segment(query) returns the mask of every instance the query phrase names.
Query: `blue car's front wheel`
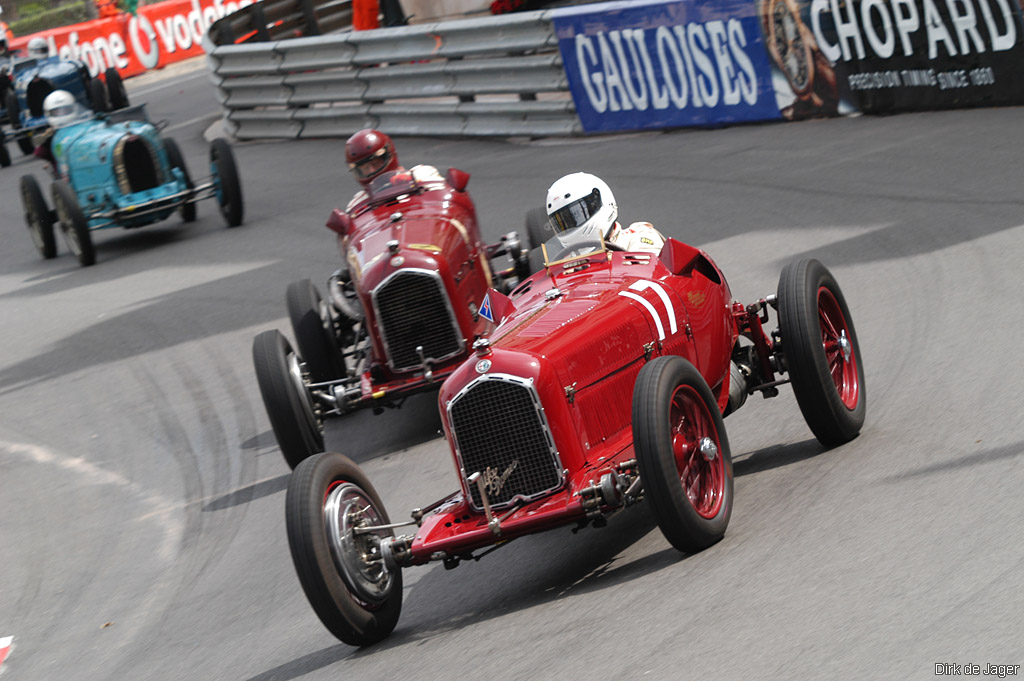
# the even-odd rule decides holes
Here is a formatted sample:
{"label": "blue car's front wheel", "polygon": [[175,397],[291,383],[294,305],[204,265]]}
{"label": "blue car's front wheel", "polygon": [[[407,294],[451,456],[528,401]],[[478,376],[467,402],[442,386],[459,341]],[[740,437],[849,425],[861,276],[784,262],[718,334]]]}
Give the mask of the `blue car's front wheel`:
{"label": "blue car's front wheel", "polygon": [[20,180],[20,187],[27,226],[38,251],[44,259],[55,258],[57,251],[51,213],[46,204],[41,190],[33,175],[23,175]]}
{"label": "blue car's front wheel", "polygon": [[66,180],[56,180],[52,186],[53,199],[56,213],[68,247],[75,255],[82,266],[89,266],[95,264],[95,253],[88,224],[81,209],[76,194]]}
{"label": "blue car's front wheel", "polygon": [[234,227],[242,224],[243,214],[243,200],[237,168],[232,150],[227,141],[222,138],[213,139],[211,147],[211,166],[216,185],[216,193],[221,212],[229,227]]}
{"label": "blue car's front wheel", "polygon": [[[165,137],[164,143],[168,158],[168,162],[171,167],[180,169],[184,177],[185,184],[188,189],[192,189],[193,185],[182,155],[178,146],[173,138]],[[197,216],[197,209],[195,201],[189,201],[181,205],[180,211],[183,221],[187,223],[195,221]]]}

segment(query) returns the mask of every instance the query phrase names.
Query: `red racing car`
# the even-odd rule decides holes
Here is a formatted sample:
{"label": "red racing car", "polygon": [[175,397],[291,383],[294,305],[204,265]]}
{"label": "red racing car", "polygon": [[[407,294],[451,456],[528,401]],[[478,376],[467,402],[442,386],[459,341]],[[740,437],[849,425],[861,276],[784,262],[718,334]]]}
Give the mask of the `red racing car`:
{"label": "red racing car", "polygon": [[324,450],[323,418],[371,406],[376,412],[396,405],[413,393],[439,388],[441,381],[467,358],[474,338],[491,330],[494,324],[477,308],[490,286],[505,290],[528,272],[528,254],[513,231],[491,247],[482,241],[472,200],[466,190],[469,174],[451,168],[444,179],[435,173],[426,181],[406,169],[381,174],[367,188],[365,197],[346,211],[334,210],[326,226],[336,232],[345,267],[330,277],[326,301],[308,279],[290,284],[285,298],[298,352],[278,330],[265,331],[254,338],[253,355],[258,384],[277,440],[287,463],[293,468],[308,456]]}
{"label": "red racing car", "polygon": [[[474,342],[474,355],[450,375],[440,390],[440,410],[460,486],[452,495],[412,512],[412,521],[392,523],[370,481],[351,460],[338,453],[321,453],[305,461],[294,471],[287,493],[287,529],[292,557],[305,593],[323,624],[342,641],[357,646],[379,642],[395,628],[401,608],[402,569],[438,560],[450,568],[521,536],[565,525],[603,526],[611,515],[646,498],[666,539],[681,552],[698,552],[723,538],[733,507],[733,464],[722,418],[756,391],[774,397],[780,384],[791,383],[804,418],[817,439],[828,447],[848,442],[860,432],[865,415],[864,371],[852,318],[840,288],[826,267],[816,260],[800,260],[783,268],[776,293],[747,306],[734,301],[724,276],[705,252],[670,238],[658,255],[610,251],[597,242],[591,254],[551,262],[505,297],[491,290],[486,298],[499,324],[489,339]],[[777,329],[765,332],[770,310],[777,310]]]}

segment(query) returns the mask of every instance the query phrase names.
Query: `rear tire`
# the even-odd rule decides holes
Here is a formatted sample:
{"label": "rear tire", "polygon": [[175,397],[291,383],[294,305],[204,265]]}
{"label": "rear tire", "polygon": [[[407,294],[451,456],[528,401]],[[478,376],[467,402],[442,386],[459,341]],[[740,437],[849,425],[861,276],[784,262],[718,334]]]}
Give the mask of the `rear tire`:
{"label": "rear tire", "polygon": [[[191,190],[193,186],[191,178],[183,157],[177,144],[172,138],[165,137],[164,140],[165,149],[167,153],[169,165],[173,168],[178,168],[183,172],[186,187]],[[181,205],[179,209],[183,221],[187,223],[195,222],[197,215],[197,207],[195,201],[190,201]]]}
{"label": "rear tire", "polygon": [[779,323],[784,358],[798,404],[807,424],[817,439],[827,447],[836,446],[852,440],[859,434],[865,420],[866,400],[863,364],[851,314],[839,286],[827,268],[817,260],[803,259],[787,265],[781,273],[778,287]]}
{"label": "rear tire", "polygon": [[23,175],[20,180],[21,193],[27,226],[38,251],[44,259],[53,259],[57,253],[56,240],[53,227],[53,219],[42,192],[35,178],[30,175]]}
{"label": "rear tire", "polygon": [[730,448],[723,421],[712,393],[698,370],[689,362],[679,356],[663,356],[650,361],[641,371],[635,384],[633,402],[633,426],[634,446],[646,498],[650,501],[655,517],[664,536],[678,550],[693,554],[722,540],[730,519],[733,502],[733,474]]}
{"label": "rear tire", "polygon": [[301,584],[309,602],[325,627],[340,640],[352,646],[367,646],[385,639],[394,629],[400,616],[402,600],[402,569],[386,569],[380,560],[379,539],[393,536],[392,529],[357,535],[353,531],[356,527],[382,525],[390,522],[383,504],[369,480],[354,462],[338,453],[322,453],[308,459],[298,466],[290,479],[286,496],[286,523],[290,552]]}
{"label": "rear tire", "polygon": [[345,360],[339,349],[330,308],[308,278],[289,284],[286,294],[286,302],[292,327],[300,354],[305,361],[313,382],[323,382],[343,378],[346,374]]}
{"label": "rear tire", "polygon": [[8,167],[13,163],[8,149],[6,143],[3,138],[3,133],[0,129],[0,167]]}
{"label": "rear tire", "polygon": [[77,196],[66,180],[56,180],[52,186],[53,198],[56,214],[65,238],[67,245],[82,266],[92,266],[95,262],[95,252],[88,224],[78,202]]}
{"label": "rear tire", "polygon": [[217,196],[221,212],[229,227],[236,227],[242,223],[244,210],[242,193],[237,168],[231,147],[227,141],[221,138],[216,138],[211,145],[211,162],[217,183]]}
{"label": "rear tire", "polygon": [[312,397],[305,383],[298,363],[299,359],[285,337],[275,330],[270,330],[256,336],[253,345],[253,361],[260,390],[272,428],[286,462],[292,468],[297,467],[302,461],[324,449],[322,426],[316,413]]}

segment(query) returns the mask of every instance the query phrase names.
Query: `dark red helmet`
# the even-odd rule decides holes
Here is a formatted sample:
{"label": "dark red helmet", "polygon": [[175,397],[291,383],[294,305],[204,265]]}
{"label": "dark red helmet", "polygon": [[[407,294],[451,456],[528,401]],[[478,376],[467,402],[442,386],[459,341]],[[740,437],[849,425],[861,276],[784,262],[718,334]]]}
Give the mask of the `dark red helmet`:
{"label": "dark red helmet", "polygon": [[354,134],[347,140],[345,149],[346,159],[349,168],[360,183],[365,185],[384,172],[395,170],[399,167],[397,154],[392,141],[388,135],[373,129],[363,129]]}

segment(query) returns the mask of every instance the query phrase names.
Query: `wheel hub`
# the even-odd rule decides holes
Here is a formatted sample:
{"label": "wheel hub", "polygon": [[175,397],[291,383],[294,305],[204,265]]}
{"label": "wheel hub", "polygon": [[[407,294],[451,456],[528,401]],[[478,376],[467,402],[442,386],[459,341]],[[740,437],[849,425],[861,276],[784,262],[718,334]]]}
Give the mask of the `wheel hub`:
{"label": "wheel hub", "polygon": [[709,461],[714,461],[718,455],[718,448],[714,442],[710,437],[703,437],[700,442],[699,449],[704,458]]}
{"label": "wheel hub", "polygon": [[843,356],[845,362],[849,362],[852,352],[852,346],[846,334],[845,328],[840,333],[838,344]]}
{"label": "wheel hub", "polygon": [[357,532],[358,529],[382,524],[382,520],[374,507],[358,487],[350,483],[343,483],[334,488],[329,494],[324,505],[324,512],[328,533],[328,540],[334,562],[343,580],[357,598],[370,604],[381,603],[386,599],[393,583],[392,574],[386,567],[381,551],[381,536],[368,532]]}

